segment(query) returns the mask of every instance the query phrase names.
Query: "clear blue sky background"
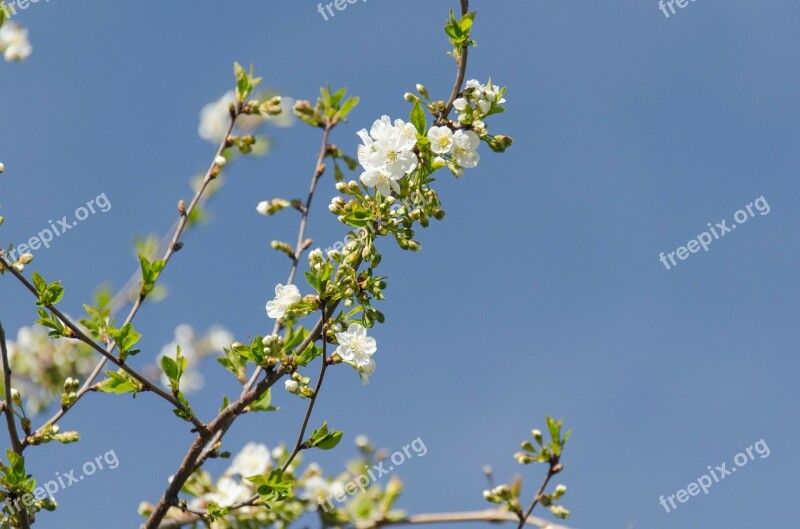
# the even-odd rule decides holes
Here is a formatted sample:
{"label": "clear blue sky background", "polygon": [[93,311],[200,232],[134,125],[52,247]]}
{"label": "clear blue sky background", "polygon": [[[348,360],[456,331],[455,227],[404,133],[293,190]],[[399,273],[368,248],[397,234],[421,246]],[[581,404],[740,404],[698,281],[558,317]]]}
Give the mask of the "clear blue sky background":
{"label": "clear blue sky background", "polygon": [[[502,480],[523,469],[531,496],[541,468],[519,467],[510,456],[548,413],[563,418],[574,431],[564,459],[573,527],[627,529],[797,527],[798,426],[797,225],[800,68],[797,1],[697,0],[667,20],[652,0],[580,1],[474,0],[479,15],[469,76],[508,84],[509,112],[492,121],[493,131],[513,135],[518,144],[502,157],[483,149],[482,164],[459,181],[446,177],[439,183],[449,217],[422,234],[423,252],[409,255],[386,243],[383,270],[390,278],[385,325],[377,329],[379,371],[365,388],[351,370],[335,370],[315,415],[346,431],[346,444],[320,459],[330,472],[354,452],[351,439],[360,432],[393,450],[421,435],[430,452],[398,470],[408,487],[401,504],[411,512],[484,508],[482,465],[491,463]],[[62,305],[75,315],[101,281],[119,287],[136,267],[130,244],[135,235],[164,231],[175,219],[175,201],[188,196],[187,179],[206,166],[214,148],[196,136],[199,109],[232,86],[231,63],[255,63],[268,85],[296,98],[314,98],[319,84],[346,85],[363,102],[332,139],[352,154],[358,141],[355,132],[384,113],[408,116],[402,95],[419,81],[444,98],[455,75],[441,27],[452,1],[359,2],[326,23],[310,1],[79,2],[53,1],[32,6],[18,17],[30,30],[35,53],[24,65],[0,64],[0,158],[8,168],[0,181],[3,244],[17,242],[104,191],[113,205],[109,213],[91,218],[38,256],[33,269],[64,281],[69,293]],[[212,203],[213,223],[193,233],[164,276],[172,295],[136,318],[146,354],[154,355],[183,321],[202,329],[220,322],[241,338],[272,328],[262,307],[287,270],[286,259],[268,249],[269,240],[295,238],[295,215],[268,220],[254,212],[257,200],[305,193],[319,139],[317,131],[301,126],[274,131],[273,154],[233,165],[224,192]],[[192,437],[152,395],[135,399],[91,394],[63,423],[83,433],[80,444],[31,451],[31,467],[43,481],[113,448],[121,465],[60,493],[58,513],[41,517],[41,527],[137,528],[137,502],[157,499]],[[658,496],[671,494],[763,437],[772,452],[667,515]],[[764,194],[770,209],[668,272],[657,259]],[[276,396],[285,413],[244,420],[226,439],[234,451],[251,439],[273,445],[295,437],[301,405],[280,391]],[[11,331],[36,319],[31,298],[7,277],[0,287],[0,317]],[[312,214],[310,234],[322,248],[339,239],[344,230],[325,209],[334,189],[326,178]],[[229,376],[208,362],[207,389],[194,403],[208,417],[224,392],[235,392]]]}

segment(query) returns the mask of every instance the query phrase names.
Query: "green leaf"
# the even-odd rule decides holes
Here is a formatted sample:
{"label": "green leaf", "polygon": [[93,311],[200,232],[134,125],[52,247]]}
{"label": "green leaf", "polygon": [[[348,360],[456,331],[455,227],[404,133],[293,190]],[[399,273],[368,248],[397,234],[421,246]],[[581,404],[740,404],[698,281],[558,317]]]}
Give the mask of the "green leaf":
{"label": "green leaf", "polygon": [[251,411],[277,411],[278,408],[271,406],[271,390],[269,389],[261,395],[261,397],[251,404],[249,407]]}
{"label": "green leaf", "polygon": [[123,371],[116,372],[112,371],[105,371],[109,378],[99,383],[96,387],[99,391],[106,393],[119,394],[133,393],[134,395],[143,389],[141,384]]}
{"label": "green leaf", "polygon": [[425,112],[422,106],[418,100],[414,105],[411,112],[410,117],[410,121],[415,127],[417,131],[420,135],[424,135],[426,131],[426,127],[427,123]]}
{"label": "green leaf", "polygon": [[167,377],[171,380],[177,379],[178,375],[178,367],[174,360],[166,355],[161,358],[161,365],[162,369]]}
{"label": "green leaf", "polygon": [[292,496],[292,491],[295,481],[285,476],[282,470],[278,468],[271,471],[267,476],[263,475],[259,475],[247,477],[245,479],[259,486],[257,490],[259,496],[266,501],[282,501]]}
{"label": "green leaf", "polygon": [[120,359],[124,360],[129,356],[134,355],[141,351],[132,348],[140,339],[143,336],[135,331],[132,324],[127,323],[120,329],[116,329],[112,328],[108,329],[108,334],[115,342],[120,351]]}
{"label": "green leaf", "polygon": [[47,287],[47,283],[38,272],[34,272],[32,275],[33,283],[41,297]]}
{"label": "green leaf", "polygon": [[358,104],[361,98],[358,97],[350,97],[342,104],[336,116],[341,119],[345,118]]}
{"label": "green leaf", "polygon": [[325,450],[329,450],[334,448],[338,445],[341,440],[343,433],[341,432],[332,432],[324,438],[318,443],[317,443],[316,447]]}
{"label": "green leaf", "polygon": [[329,432],[327,422],[324,422],[322,426],[313,432],[309,438],[303,445],[307,448],[319,448],[323,450],[330,450],[337,446],[341,440],[342,436],[342,432],[332,431]]}

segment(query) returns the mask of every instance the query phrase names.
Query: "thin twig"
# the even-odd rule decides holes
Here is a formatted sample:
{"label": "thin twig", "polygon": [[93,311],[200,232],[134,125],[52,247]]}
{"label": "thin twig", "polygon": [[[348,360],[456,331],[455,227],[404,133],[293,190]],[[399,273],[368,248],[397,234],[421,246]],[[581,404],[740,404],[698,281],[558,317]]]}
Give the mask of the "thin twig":
{"label": "thin twig", "polygon": [[[458,70],[457,77],[444,111],[441,116],[442,120],[446,120],[453,107],[455,101],[461,91],[465,77],[467,65],[469,43],[465,43],[461,48],[458,59]],[[466,15],[469,11],[469,0],[460,0],[462,17]]]}
{"label": "thin twig", "polygon": [[[164,242],[169,241],[162,259],[165,263],[165,267],[177,250],[177,244],[186,227],[191,214],[204,197],[204,193],[212,179],[212,175],[217,166],[215,160],[210,166],[205,175],[192,200],[186,209],[186,213],[181,215],[175,224],[171,238],[165,238]],[[99,376],[107,361],[105,355],[97,364],[83,384],[76,393],[76,397],[72,404],[67,408],[62,407],[43,425],[35,433],[40,433],[58,422],[86,393],[90,392],[95,379]],[[147,294],[140,292],[124,321],[122,326],[132,322],[146,298]],[[229,123],[227,132],[218,147],[214,158],[221,155],[228,146],[228,138],[232,133],[236,118],[232,117]],[[117,344],[111,343],[105,351],[112,353]],[[122,291],[129,291],[127,284]],[[134,277],[139,276],[135,273]]]}
{"label": "thin twig", "polygon": [[[5,397],[5,404],[3,408],[6,417],[7,427],[12,449],[16,454],[21,456],[23,449],[17,429],[14,411],[11,389],[11,376],[12,374],[8,356],[5,332],[1,322],[0,324],[0,352],[2,356]],[[24,506],[18,511],[20,524],[20,529],[30,529],[30,523],[28,516],[27,510]]]}
{"label": "thin twig", "polygon": [[[156,529],[176,499],[180,489],[193,472],[203,464],[214,452],[217,445],[238,416],[249,405],[275,384],[287,371],[280,365],[276,370],[267,372],[267,376],[259,381],[260,375],[265,371],[259,366],[244,387],[239,399],[227,406],[207,427],[212,437],[208,440],[198,436],[185,456],[167,489],[142,527],[144,529]],[[307,199],[303,210],[298,235],[287,284],[293,283],[302,255],[306,248],[305,237],[311,205],[319,180],[324,172],[324,160],[330,148],[329,139],[331,130],[336,126],[328,121],[324,127],[321,147],[316,161]],[[282,328],[281,322],[275,322],[273,334],[277,334]],[[301,347],[308,346],[310,335]],[[300,347],[296,351],[303,351]]]}
{"label": "thin twig", "polygon": [[[286,285],[293,284],[301,257],[306,248],[305,243],[306,233],[310,211],[310,207],[316,191],[318,182],[324,171],[323,161],[330,148],[329,140],[331,131],[335,125],[329,123],[325,125],[322,137],[322,143],[317,157],[313,175],[311,181],[308,195],[301,211],[301,218],[296,245],[293,253],[292,262]],[[229,425],[220,429],[198,459],[197,466],[202,466],[214,451],[214,447],[220,441],[227,431]],[[243,394],[251,390],[257,382],[259,377],[263,372],[263,368],[258,366],[243,389]],[[276,335],[281,331],[283,327],[280,321],[276,321],[271,334]],[[301,351],[308,345],[309,341],[304,341],[297,350]],[[313,330],[309,337],[314,334]]]}
{"label": "thin twig", "polygon": [[[62,312],[51,303],[44,306],[54,313],[74,335],[74,337],[87,344],[118,367],[142,384],[146,391],[152,392],[167,401],[178,409],[187,413],[190,421],[202,433],[205,429],[205,425],[196,417],[192,411],[185,406],[175,397],[162,389],[126,363],[98,344],[81,329],[77,324],[73,322]],[[38,290],[24,275],[11,266],[4,257],[0,255],[0,263],[9,271],[31,292],[38,297]]]}
{"label": "thin twig", "polygon": [[[488,510],[456,513],[436,513],[413,515],[394,522],[388,522],[381,524],[386,526],[391,525],[404,525],[450,523],[477,522],[517,522],[517,516],[513,513],[501,510],[489,509]],[[532,516],[528,516],[525,521],[526,525],[549,529],[570,529],[562,525],[554,524],[544,519]]]}
{"label": "thin twig", "polygon": [[[193,471],[213,453],[215,447],[233,423],[237,415],[236,409],[247,399],[254,400],[282,377],[285,373],[282,367],[268,373],[266,378],[257,382],[264,369],[258,366],[245,386],[240,399],[226,407],[215,420],[210,423],[209,428],[213,435],[212,440],[207,443],[198,437],[186,455],[165,494],[161,498],[142,529],[157,529],[172,504],[176,500],[178,492]],[[324,169],[322,163],[328,150],[328,136],[334,125],[327,122],[324,130],[323,139],[307,201],[302,216],[297,243],[289,276],[288,285],[293,282],[305,244],[305,233],[310,206],[318,181]],[[464,44],[461,51],[456,82],[445,110],[441,119],[446,119],[463,85],[467,64],[468,44]],[[320,318],[314,328],[296,350],[301,351],[311,343],[321,336],[324,325],[324,318]],[[463,17],[468,13],[468,0],[460,0]],[[281,324],[276,321],[273,334],[280,332]],[[307,412],[306,423],[310,414],[310,406]],[[360,265],[360,258],[356,266],[356,270]],[[335,312],[335,305],[331,310]],[[201,447],[206,444],[206,449]]]}
{"label": "thin twig", "polygon": [[[367,529],[376,529],[387,526],[416,525],[453,523],[486,522],[492,523],[517,522],[517,515],[504,510],[494,509],[486,509],[488,510],[442,513],[430,513],[413,515],[394,521],[383,521]],[[200,515],[191,515],[170,520],[159,526],[159,529],[177,529],[200,521]],[[571,529],[566,526],[552,523],[544,519],[533,516],[529,516],[526,521],[527,525],[544,529]],[[354,527],[346,525],[342,527]]]}
{"label": "thin twig", "polygon": [[[326,371],[328,367],[327,346],[327,341],[323,331],[322,338],[322,359],[319,377],[313,395],[309,398],[309,402],[303,422],[294,448],[288,459],[281,469],[285,472],[296,457],[303,449],[304,438],[312,412],[322,386]],[[321,319],[324,322],[326,318],[326,310],[323,306]],[[302,349],[297,350],[302,351]]]}
{"label": "thin twig", "polygon": [[548,473],[539,489],[530,506],[523,517],[519,517],[519,522],[518,529],[523,529],[523,528],[534,509],[538,504],[541,499],[548,484],[553,477],[558,473],[554,468],[559,465],[556,459],[555,462],[551,461],[550,467]]}

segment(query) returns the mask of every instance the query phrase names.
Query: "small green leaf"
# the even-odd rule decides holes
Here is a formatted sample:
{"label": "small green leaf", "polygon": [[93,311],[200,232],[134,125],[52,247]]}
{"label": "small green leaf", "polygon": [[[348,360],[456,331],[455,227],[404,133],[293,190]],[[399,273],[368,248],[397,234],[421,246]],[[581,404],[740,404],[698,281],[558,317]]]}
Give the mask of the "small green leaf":
{"label": "small green leaf", "polygon": [[426,128],[427,122],[425,112],[422,106],[418,100],[414,105],[411,112],[410,117],[410,121],[415,127],[417,131],[420,135],[424,135],[426,132]]}

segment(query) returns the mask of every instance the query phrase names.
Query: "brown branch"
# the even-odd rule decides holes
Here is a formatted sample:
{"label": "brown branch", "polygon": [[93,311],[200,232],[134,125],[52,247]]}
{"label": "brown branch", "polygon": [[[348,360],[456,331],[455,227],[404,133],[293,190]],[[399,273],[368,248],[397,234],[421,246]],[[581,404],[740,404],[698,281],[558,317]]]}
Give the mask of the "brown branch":
{"label": "brown branch", "polygon": [[[76,338],[90,346],[108,360],[142,384],[146,391],[150,391],[165,400],[178,409],[187,413],[192,424],[201,432],[205,430],[205,426],[194,414],[191,410],[187,408],[175,397],[162,389],[109,351],[98,344],[64,314],[52,304],[46,304],[45,307],[58,317]],[[0,263],[9,271],[30,291],[38,298],[39,294],[35,286],[29,282],[25,276],[10,265],[4,257],[0,254]],[[114,349],[110,344],[109,349]]]}
{"label": "brown branch", "polygon": [[[316,402],[324,380],[325,374],[329,365],[327,353],[327,340],[323,332],[322,337],[322,361],[318,380],[313,394],[310,398],[303,422],[294,448],[288,459],[281,469],[285,472],[293,461],[303,448],[304,438],[314,406]],[[323,330],[326,317],[326,310],[323,306],[321,319],[323,322]],[[302,352],[303,349],[297,349]]]}
{"label": "brown branch", "polygon": [[[178,248],[179,240],[186,228],[191,214],[203,199],[204,193],[217,170],[217,163],[213,160],[189,205],[186,207],[185,214],[181,214],[174,226],[172,237],[163,241],[168,243],[162,259],[165,263],[165,267]],[[37,434],[42,432],[59,421],[86,393],[90,392],[95,379],[100,375],[107,361],[105,354],[76,393],[76,398],[69,408],[61,408],[43,425],[36,432]],[[124,321],[122,326],[132,322],[147,297],[146,293],[140,292]],[[236,116],[232,116],[225,136],[218,146],[214,159],[222,154],[228,146],[228,138],[232,133],[236,118],[239,114],[237,110]],[[112,342],[105,350],[111,354],[117,345]],[[138,271],[127,284],[133,284],[139,276]],[[130,287],[126,285],[121,292],[130,292]]]}
{"label": "brown branch", "polygon": [[[453,107],[454,102],[461,91],[465,77],[467,65],[469,43],[465,43],[461,48],[458,59],[458,70],[457,77],[444,111],[441,117],[442,120],[446,120]],[[460,0],[462,17],[466,15],[469,11],[469,0]]]}
{"label": "brown branch", "polygon": [[[380,526],[448,523],[481,522],[516,522],[517,518],[516,514],[502,510],[492,509],[468,512],[446,513],[436,513],[413,515],[394,522],[385,522]],[[538,527],[544,529],[570,529],[562,525],[555,524],[544,519],[532,516],[528,516],[523,524]]]}
{"label": "brown branch", "polygon": [[[5,399],[3,410],[6,417],[6,421],[12,450],[21,457],[23,449],[17,429],[15,418],[11,388],[11,370],[8,355],[5,331],[0,322],[0,352],[2,356],[3,372]],[[30,529],[30,523],[28,516],[27,510],[24,506],[18,511],[20,523],[20,529]]]}
{"label": "brown branch", "polygon": [[[488,510],[444,513],[428,513],[409,516],[396,521],[382,521],[365,529],[377,529],[381,527],[407,525],[414,525],[479,522],[499,523],[519,521],[516,514],[501,509],[486,509]],[[170,520],[159,526],[159,529],[177,529],[200,521],[200,516],[194,514]],[[526,521],[526,525],[546,529],[570,529],[569,527],[552,523],[547,520],[533,516],[529,516]]]}
{"label": "brown branch", "polygon": [[519,522],[518,529],[523,529],[523,528],[534,509],[538,504],[544,494],[546,488],[551,479],[558,473],[557,467],[560,467],[557,458],[555,460],[551,460],[548,473],[539,489],[530,506],[524,516],[519,516]]}
{"label": "brown branch", "polygon": [[[274,385],[287,371],[281,366],[273,371],[267,372],[267,376],[259,381],[259,377],[265,371],[258,366],[244,388],[239,398],[227,406],[208,426],[208,431],[211,435],[210,439],[198,436],[174,476],[169,486],[142,527],[146,529],[156,529],[176,500],[182,486],[195,470],[201,466],[214,452],[215,448],[237,417],[248,406]],[[323,162],[330,148],[329,140],[331,130],[335,127],[335,123],[327,122],[324,127],[321,147],[316,161],[307,199],[301,212],[301,218],[297,241],[288,278],[287,284],[292,284],[296,275],[301,257],[306,248],[305,239],[311,203],[315,194],[318,182],[324,172]],[[311,342],[312,332],[296,351],[301,351]],[[276,321],[272,334],[277,334],[282,328],[282,324]],[[316,327],[318,336],[322,328],[320,319]]]}

